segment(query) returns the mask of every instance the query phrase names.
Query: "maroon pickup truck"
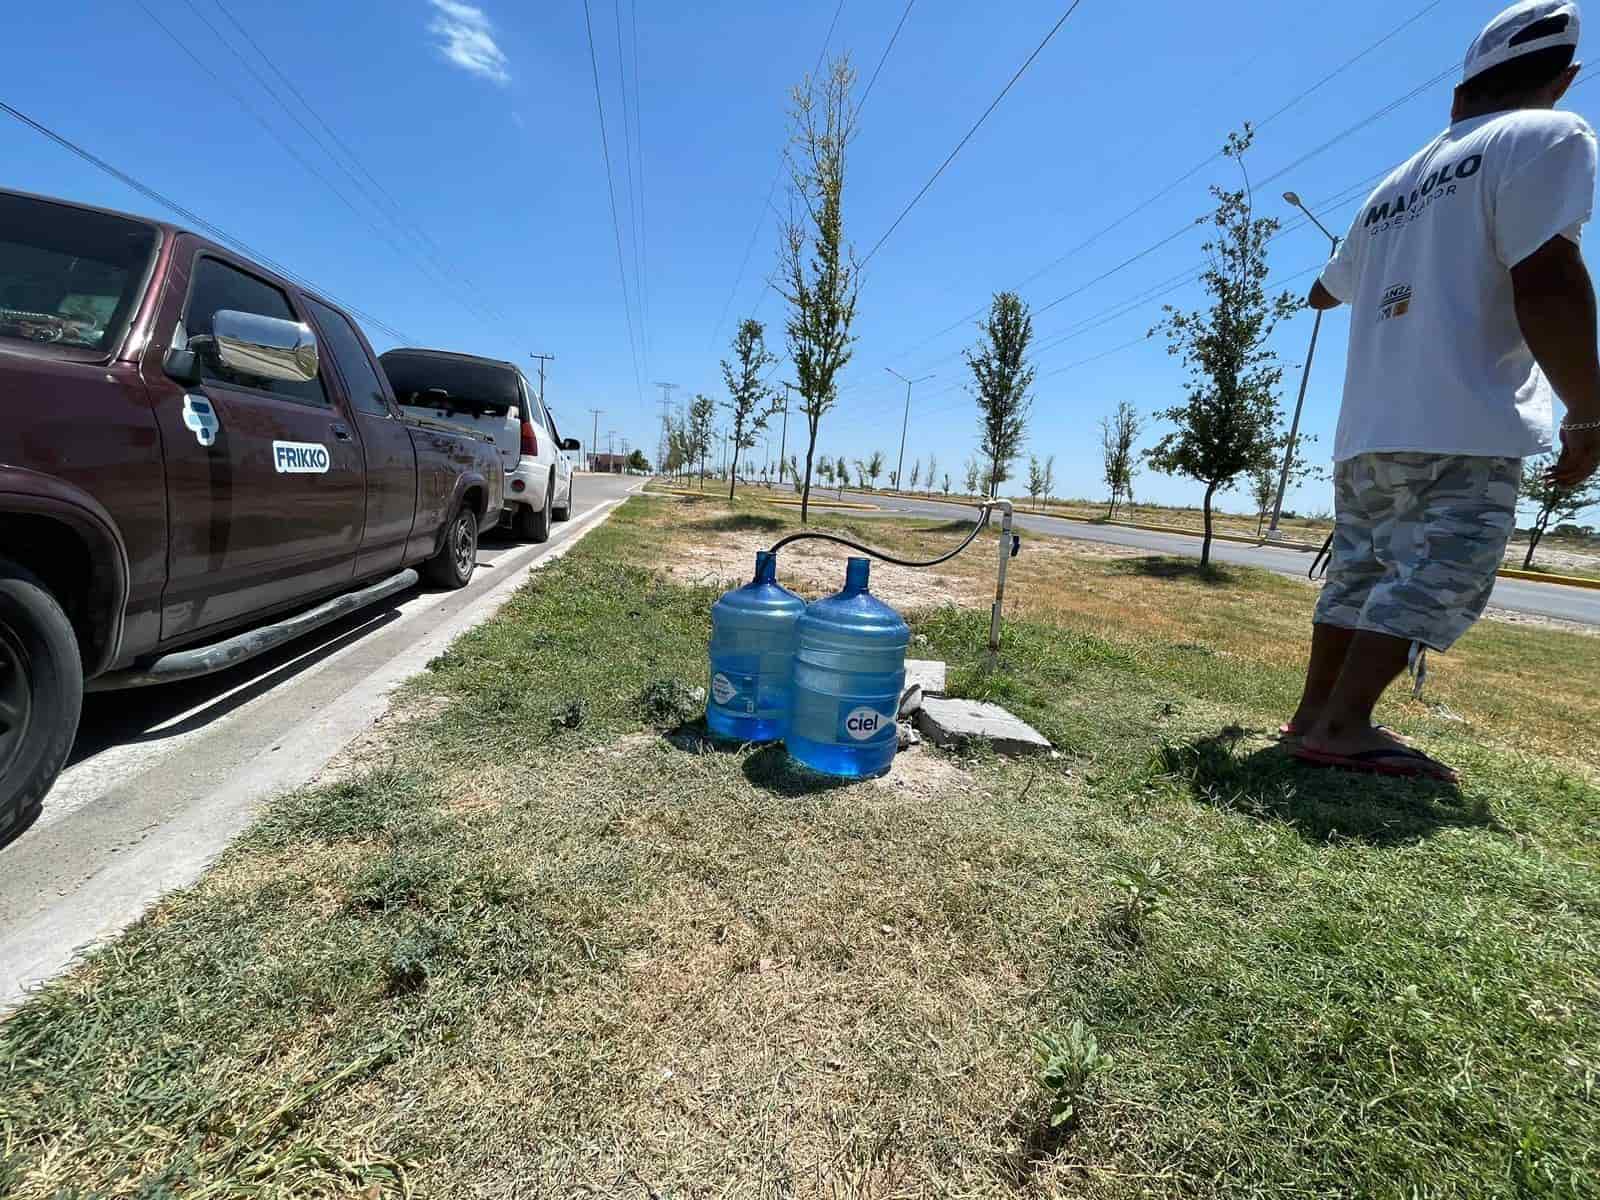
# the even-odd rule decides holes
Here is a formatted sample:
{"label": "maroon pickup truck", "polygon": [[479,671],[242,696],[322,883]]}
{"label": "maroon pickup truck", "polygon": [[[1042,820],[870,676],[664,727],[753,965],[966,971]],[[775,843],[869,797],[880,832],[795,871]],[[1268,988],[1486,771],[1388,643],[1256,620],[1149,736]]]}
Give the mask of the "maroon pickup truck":
{"label": "maroon pickup truck", "polygon": [[441,587],[464,586],[474,570],[479,532],[499,519],[505,476],[495,446],[468,430],[404,416],[358,325],[336,305],[193,233],[141,218],[0,190],[0,841],[37,808],[63,766],[74,739],[84,690],[160,683],[223,669],[417,582],[420,570]]}

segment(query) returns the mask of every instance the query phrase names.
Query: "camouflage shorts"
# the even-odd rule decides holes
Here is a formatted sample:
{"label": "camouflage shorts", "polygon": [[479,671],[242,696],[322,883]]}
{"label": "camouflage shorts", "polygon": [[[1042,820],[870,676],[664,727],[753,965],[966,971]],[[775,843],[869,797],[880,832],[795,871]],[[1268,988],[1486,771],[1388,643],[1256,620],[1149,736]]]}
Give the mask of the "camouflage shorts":
{"label": "camouflage shorts", "polygon": [[1520,475],[1519,458],[1408,453],[1363,454],[1335,464],[1336,522],[1326,584],[1316,607],[1316,622],[1390,635],[1441,651],[1446,650],[1483,614],[1513,526]]}

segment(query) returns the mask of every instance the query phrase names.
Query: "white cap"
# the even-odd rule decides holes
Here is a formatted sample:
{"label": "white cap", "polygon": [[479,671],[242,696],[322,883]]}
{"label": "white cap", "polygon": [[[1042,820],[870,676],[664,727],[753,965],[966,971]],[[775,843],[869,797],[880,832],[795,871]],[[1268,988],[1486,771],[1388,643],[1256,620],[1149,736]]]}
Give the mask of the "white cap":
{"label": "white cap", "polygon": [[1520,0],[1492,19],[1470,46],[1464,63],[1463,82],[1469,81],[1483,72],[1524,55],[1551,48],[1578,46],[1581,18],[1577,0]]}

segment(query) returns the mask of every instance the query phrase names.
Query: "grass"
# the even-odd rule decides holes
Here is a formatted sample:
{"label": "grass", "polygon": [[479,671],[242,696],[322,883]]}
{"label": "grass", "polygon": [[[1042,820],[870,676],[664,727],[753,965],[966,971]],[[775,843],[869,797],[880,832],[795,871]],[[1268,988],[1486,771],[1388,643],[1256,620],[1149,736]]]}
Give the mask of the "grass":
{"label": "grass", "polygon": [[[1203,577],[1158,561],[1077,558],[1034,538],[1017,561],[1000,669],[983,668],[987,613],[945,606],[914,613],[918,653],[947,659],[961,694],[996,697],[1050,735],[1064,754],[1053,762],[911,754],[887,781],[821,788],[772,749],[715,750],[686,728],[679,686],[701,683],[711,588],[678,587],[658,572],[688,524],[727,521],[695,540],[770,535],[737,519],[770,510],[636,499],[436,661],[402,701],[411,718],[342,779],[281,799],[196,887],[175,895],[0,1026],[0,1195],[53,1196],[703,1196],[1600,1196],[1599,797],[1591,771],[1599,639],[1484,624],[1441,666],[1439,685],[1468,720],[1401,703],[1391,716],[1467,771],[1463,792],[1297,769],[1263,734],[1290,698],[1310,589],[1246,571]],[[842,524],[903,548],[949,541],[951,534],[864,520]]]}

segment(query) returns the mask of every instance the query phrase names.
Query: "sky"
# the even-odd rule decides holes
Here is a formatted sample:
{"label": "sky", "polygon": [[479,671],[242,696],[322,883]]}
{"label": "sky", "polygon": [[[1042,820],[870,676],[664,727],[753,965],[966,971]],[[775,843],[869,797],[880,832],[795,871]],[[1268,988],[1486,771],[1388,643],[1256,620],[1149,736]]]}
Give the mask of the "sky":
{"label": "sky", "polygon": [[[739,319],[755,316],[781,355],[783,303],[772,290],[788,91],[826,55],[849,54],[867,94],[846,171],[845,235],[865,257],[1066,12],[1070,0],[911,0],[698,0],[565,0],[545,5],[427,0],[327,4],[285,0],[103,0],[52,9],[48,20],[13,23],[0,99],[356,308],[376,349],[418,344],[521,361],[547,353],[547,397],[565,436],[656,451],[664,393],[677,405],[699,390],[725,401],[720,367]],[[1445,126],[1466,44],[1501,6],[1496,0],[1348,0],[1287,6],[1276,0],[1151,0],[1136,11],[1110,0],[1083,0],[867,263],[839,404],[821,420],[818,454],[898,458],[906,391],[888,368],[915,379],[904,470],[935,455],[956,486],[979,435],[962,356],[994,291],[1016,289],[1035,311],[1037,379],[1025,453],[1053,456],[1056,495],[1101,496],[1098,421],[1126,399],[1146,415],[1182,400],[1182,368],[1149,333],[1165,303],[1194,307],[1210,185],[1237,186],[1237,169],[1214,154],[1247,119],[1260,125],[1247,161],[1260,213],[1286,222],[1270,249],[1273,279],[1304,292],[1329,243],[1278,196],[1292,188],[1341,235],[1372,183]],[[171,219],[155,202],[0,112],[4,185]],[[1307,455],[1328,458],[1342,384],[1348,325],[1343,309],[1325,319],[1306,397]],[[1276,333],[1286,409],[1294,404],[1313,317],[1302,312]],[[1201,485],[1144,471],[1134,485],[1140,500],[1198,504]],[[1331,485],[1315,480],[1289,496],[1288,509],[1331,511]],[[1595,120],[1600,91],[1581,82],[1564,105]],[[803,419],[791,412],[785,448],[804,457]],[[778,457],[780,422],[749,458]],[[1165,428],[1147,418],[1145,447]]]}

